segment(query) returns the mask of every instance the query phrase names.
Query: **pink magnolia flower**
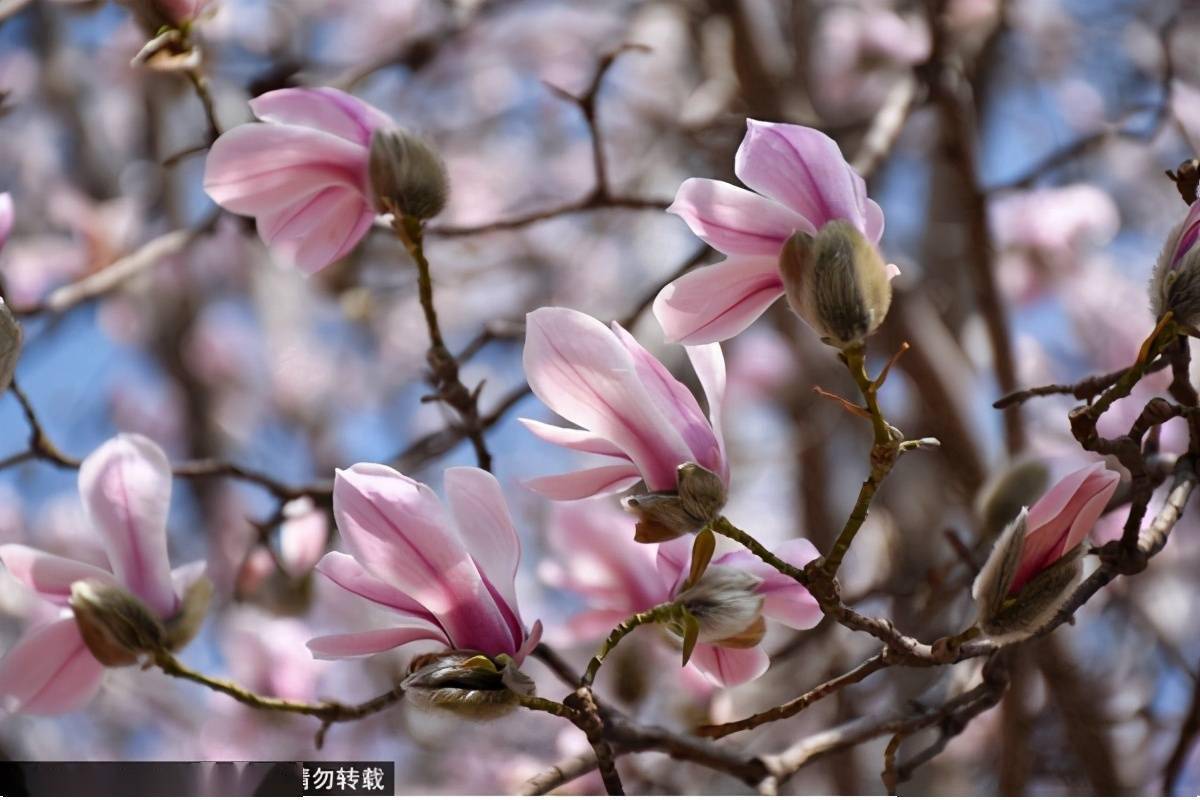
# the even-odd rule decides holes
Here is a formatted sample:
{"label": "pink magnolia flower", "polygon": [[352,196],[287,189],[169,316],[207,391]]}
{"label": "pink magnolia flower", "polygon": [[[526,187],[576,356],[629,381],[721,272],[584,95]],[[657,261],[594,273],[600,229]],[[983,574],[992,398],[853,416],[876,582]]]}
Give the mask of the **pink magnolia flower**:
{"label": "pink magnolia flower", "polygon": [[368,169],[372,134],[378,129],[392,127],[392,121],[382,111],[346,93],[330,88],[273,90],[250,101],[251,108],[262,122],[243,124],[224,133],[213,145],[206,163],[204,189],[217,204],[234,213],[255,217],[260,235],[265,242],[307,274],[317,272],[348,253],[365,235],[376,216]]}
{"label": "pink magnolia flower", "polygon": [[1120,478],[1119,474],[1105,468],[1102,462],[1097,462],[1069,474],[1055,485],[1029,509],[1026,521],[1026,533],[1020,561],[1008,590],[1009,595],[1016,594],[1030,579],[1050,566],[1083,542],[1093,528],[1117,488]]}
{"label": "pink magnolia flower", "polygon": [[[669,340],[693,346],[728,339],[744,330],[786,291],[778,262],[785,243],[797,232],[814,235],[831,220],[848,221],[873,247],[882,235],[884,220],[880,207],[866,196],[865,182],[844,159],[836,143],[818,130],[801,126],[748,120],[748,129],[735,157],[735,174],[754,192],[716,180],[691,178],[683,182],[669,211],[680,216],[697,236],[728,257],[724,261],[695,270],[666,286],[655,300],[654,311]],[[891,266],[885,280],[896,273]]]}
{"label": "pink magnolia flower", "polygon": [[527,633],[520,618],[514,584],[520,556],[520,542],[498,483],[491,474],[475,468],[459,467],[445,470],[445,486],[449,515],[431,488],[381,464],[361,463],[337,472],[334,487],[334,516],[342,539],[351,553],[329,552],[317,566],[317,572],[337,585],[395,614],[395,627],[314,638],[307,644],[317,658],[344,658],[371,655],[414,641],[435,640],[455,650],[475,651],[488,656],[510,655],[518,665],[537,643],[541,632],[540,621]]}
{"label": "pink magnolia flower", "polygon": [[710,411],[706,418],[692,393],[616,322],[609,329],[593,318],[568,308],[545,307],[528,314],[523,365],[533,393],[555,412],[584,429],[564,428],[528,419],[520,421],[540,439],[577,451],[616,459],[616,463],[533,480],[527,486],[555,500],[568,500],[621,491],[643,479],[651,492],[676,490],[678,467],[691,462],[713,473],[728,487],[729,467],[720,427],[720,412],[725,389],[725,368],[719,344],[690,347],[686,350],[706,395]]}
{"label": "pink magnolia flower", "polygon": [[122,434],[108,441],[83,461],[79,474],[80,495],[92,524],[103,541],[110,570],[14,544],[0,546],[0,560],[14,577],[51,603],[63,607],[62,617],[27,633],[0,661],[0,695],[9,711],[38,714],[64,713],[85,705],[98,690],[105,667],[92,655],[68,606],[73,584],[86,579],[123,587],[168,626],[181,617],[189,589],[202,578],[204,562],[194,562],[171,571],[168,560],[166,535],[172,472],[164,452],[150,440],[136,434]]}
{"label": "pink magnolia flower", "polygon": [[284,506],[284,520],[280,527],[279,557],[282,565],[291,577],[303,576],[310,572],[325,552],[329,531],[328,518],[325,511],[315,507],[311,499],[305,497],[291,501]]}
{"label": "pink magnolia flower", "polygon": [[[549,543],[557,555],[557,563],[551,561],[541,572],[551,583],[584,595],[592,608],[573,617],[568,624],[576,639],[600,639],[625,618],[677,597],[690,569],[691,539],[678,539],[653,547],[634,543],[632,535],[618,535],[633,528],[632,518],[597,500],[556,506],[549,526]],[[754,596],[761,601],[761,614],[796,630],[813,628],[823,616],[818,604],[806,589],[742,549],[715,556],[699,586],[711,578],[724,579],[734,575],[747,576]],[[751,681],[767,671],[770,659],[758,643],[748,647],[721,646],[712,639],[727,640],[729,635],[706,636],[706,625],[702,618],[700,638],[688,666],[695,666],[709,681],[720,686],[734,686]],[[808,539],[796,538],[775,549],[777,556],[800,567],[820,555]]]}

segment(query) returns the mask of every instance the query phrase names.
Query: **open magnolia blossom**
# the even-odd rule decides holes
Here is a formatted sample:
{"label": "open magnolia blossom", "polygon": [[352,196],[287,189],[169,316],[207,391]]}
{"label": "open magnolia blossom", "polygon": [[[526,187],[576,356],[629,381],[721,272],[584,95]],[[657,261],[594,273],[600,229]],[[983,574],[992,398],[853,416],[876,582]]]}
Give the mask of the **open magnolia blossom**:
{"label": "open magnolia blossom", "polygon": [[1093,528],[1117,489],[1120,475],[1097,462],[1067,475],[1030,508],[1024,511],[1004,530],[973,586],[981,630],[995,638],[1017,637],[1033,633],[1058,610],[1079,578],[1081,545]]}
{"label": "open magnolia blossom", "polygon": [[[549,528],[549,542],[557,557],[542,564],[541,573],[548,582],[583,595],[591,607],[568,622],[573,640],[603,638],[615,625],[632,615],[671,600],[681,600],[700,623],[699,639],[689,664],[718,686],[734,686],[754,680],[769,668],[769,658],[760,643],[765,631],[764,616],[797,630],[813,628],[823,616],[817,602],[806,589],[742,549],[716,555],[698,583],[685,588],[691,565],[691,539],[678,539],[653,547],[637,544],[627,535],[632,521],[610,504],[598,499],[562,505],[554,509]],[[818,557],[818,551],[808,540],[797,538],[773,550],[781,558],[799,567]]]}
{"label": "open magnolia blossom", "polygon": [[0,546],[0,559],[15,579],[63,609],[61,618],[29,631],[0,661],[0,697],[8,710],[19,713],[62,714],[85,705],[99,689],[105,666],[130,665],[160,649],[178,650],[199,630],[211,596],[211,583],[203,576],[204,561],[170,570],[166,539],[172,475],[165,453],[151,440],[136,434],[122,434],[107,442],[82,462],[79,474],[80,495],[92,525],[102,539],[110,570],[15,544]]}
{"label": "open magnolia blossom", "polygon": [[1185,219],[1174,228],[1168,237],[1153,270],[1150,286],[1151,307],[1156,318],[1160,318],[1168,311],[1172,312],[1176,321],[1195,331],[1200,325],[1200,248],[1196,247],[1200,234],[1200,200],[1191,203]]}
{"label": "open magnolia blossom", "polygon": [[[866,196],[865,182],[844,159],[836,143],[822,132],[802,126],[748,120],[747,132],[735,156],[735,174],[752,191],[719,181],[691,177],[682,184],[669,211],[680,216],[697,236],[728,257],[724,261],[694,270],[666,286],[654,301],[654,312],[669,340],[691,345],[723,341],[743,331],[786,291],[793,309],[826,339],[845,340],[847,331],[840,330],[851,317],[854,328],[866,324],[864,335],[882,320],[890,300],[890,280],[899,271],[882,261],[876,248],[885,224],[881,208]],[[825,230],[834,221],[842,224]]]}
{"label": "open magnolia blossom", "polygon": [[325,87],[269,91],[249,102],[259,121],[233,127],[214,142],[205,165],[204,189],[215,202],[231,212],[255,217],[260,237],[275,251],[306,273],[315,273],[347,254],[366,234],[385,201],[393,207],[422,216],[436,214],[444,202],[445,180],[439,160],[428,147],[399,130],[384,112],[340,90]]}
{"label": "open magnolia blossom", "polygon": [[610,328],[584,313],[561,307],[544,307],[527,315],[524,367],[532,392],[552,410],[583,429],[564,428],[524,418],[520,421],[540,439],[580,452],[606,457],[616,463],[531,480],[526,484],[535,491],[554,500],[570,500],[623,491],[643,480],[650,493],[629,501],[648,526],[663,529],[662,539],[700,528],[714,517],[724,504],[730,473],[721,431],[720,416],[725,389],[725,364],[718,344],[690,347],[686,350],[705,393],[710,413],[706,418],[693,394],[616,322]]}
{"label": "open magnolia blossom", "polygon": [[[524,677],[515,671],[541,638],[540,621],[528,633],[519,615],[514,581],[520,558],[520,542],[498,482],[490,473],[469,466],[446,469],[444,483],[449,514],[431,488],[381,464],[361,463],[337,472],[334,485],[334,518],[348,553],[328,552],[315,568],[326,579],[390,612],[396,625],[376,630],[321,636],[307,643],[314,656],[328,659],[366,656],[425,639],[443,644],[450,652],[417,661],[405,685],[414,699],[456,710],[454,698],[435,692],[438,676],[464,687],[463,668],[477,677],[470,688],[478,693],[465,701],[493,704]],[[501,694],[488,695],[484,686]]]}

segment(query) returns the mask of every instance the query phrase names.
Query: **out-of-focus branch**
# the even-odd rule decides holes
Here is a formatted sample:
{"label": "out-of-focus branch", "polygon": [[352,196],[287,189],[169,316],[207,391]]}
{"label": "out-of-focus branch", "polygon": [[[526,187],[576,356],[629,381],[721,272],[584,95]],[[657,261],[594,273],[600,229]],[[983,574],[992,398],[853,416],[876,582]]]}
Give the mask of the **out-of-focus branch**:
{"label": "out-of-focus branch", "polygon": [[[997,409],[1003,409],[1011,405],[1025,402],[1036,397],[1060,395],[1069,395],[1077,399],[1090,401],[1114,384],[1126,373],[1127,369],[1123,369],[1097,376],[1091,376],[1073,384],[1052,384],[1015,391],[995,401],[992,406]],[[1145,370],[1145,375],[1158,372],[1170,365],[1170,360],[1161,357],[1154,360]]]}

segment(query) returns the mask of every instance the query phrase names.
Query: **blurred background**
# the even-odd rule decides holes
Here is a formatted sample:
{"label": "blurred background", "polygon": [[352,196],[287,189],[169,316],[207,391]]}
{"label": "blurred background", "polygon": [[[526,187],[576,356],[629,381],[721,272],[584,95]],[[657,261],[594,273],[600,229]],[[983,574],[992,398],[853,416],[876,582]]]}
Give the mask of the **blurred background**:
{"label": "blurred background", "polygon": [[[868,345],[875,370],[906,341],[911,344],[881,398],[888,418],[910,436],[938,436],[943,447],[906,457],[884,486],[842,572],[845,597],[928,641],[969,623],[971,566],[995,534],[978,510],[981,491],[1013,467],[1038,462],[1054,477],[1088,463],[1066,426],[1072,398],[1043,398],[1004,414],[990,404],[1015,387],[1076,380],[1129,365],[1153,325],[1144,286],[1164,238],[1187,210],[1165,172],[1200,150],[1200,4],[1187,0],[607,0],[215,0],[193,27],[221,129],[249,120],[248,98],[285,85],[332,85],[351,91],[437,143],[448,164],[452,196],[428,237],[437,308],[468,387],[483,382],[480,410],[497,418],[486,435],[523,537],[521,608],[581,668],[597,642],[577,640],[566,623],[587,601],[565,589],[553,508],[519,481],[572,467],[571,456],[531,437],[516,418],[554,419],[525,389],[520,363],[523,314],[544,304],[568,305],[603,319],[633,319],[632,332],[694,386],[680,348],[666,345],[646,303],[685,265],[717,261],[665,207],[689,175],[729,180],[747,117],[814,125],[837,139],[886,213],[883,253],[902,270],[888,321]],[[444,466],[475,463],[470,446],[444,434],[452,412],[423,401],[426,331],[416,298],[415,268],[383,228],[342,261],[310,279],[272,260],[247,221],[218,211],[201,190],[207,118],[187,78],[130,64],[147,39],[126,5],[99,1],[0,0],[0,190],[13,194],[17,224],[0,260],[6,302],[23,315],[26,344],[16,375],[52,440],[79,458],[120,430],[150,435],[175,459],[222,457],[293,484],[329,479],[335,466],[385,461],[438,489]],[[1186,736],[1200,662],[1195,576],[1200,566],[1200,529],[1187,516],[1145,574],[1109,585],[1065,628],[1021,653],[1005,701],[980,717],[901,790],[926,794],[1131,794],[1200,791],[1200,753]],[[218,594],[202,635],[181,655],[189,664],[283,697],[362,701],[392,686],[419,645],[358,662],[313,662],[302,643],[314,634],[366,627],[363,607],[312,580],[311,564],[338,541],[324,509],[292,504],[279,525],[275,498],[255,484],[212,478],[175,482],[170,535],[173,563],[205,557]],[[769,544],[802,534],[826,549],[855,500],[870,444],[869,427],[811,390],[854,393],[833,353],[781,304],[725,347],[731,379],[725,419],[734,475],[728,517]],[[60,718],[0,716],[0,751],[18,759],[311,759],[315,721],[270,716],[153,671],[110,670],[100,697],[85,711]],[[420,714],[401,707],[330,731],[322,759],[394,760],[403,793],[509,793],[544,766],[588,749],[582,734],[559,720],[523,712],[484,726]],[[600,692],[639,718],[677,728],[740,717],[791,698],[875,652],[871,638],[825,623],[806,633],[769,632],[773,669],[750,686],[718,691],[680,671],[652,632],[638,632],[605,669]],[[74,472],[31,460],[0,472],[0,539],[104,563],[79,503]],[[943,697],[971,667],[885,671],[793,718],[735,739],[747,752],[770,752],[844,719]],[[810,765],[784,788],[795,793],[880,793],[883,739]],[[736,780],[653,754],[622,759],[627,790],[647,793],[744,792]],[[176,229],[199,233],[115,289],[57,312],[43,300]],[[49,611],[6,574],[0,574],[0,650]],[[30,430],[12,394],[0,398],[0,458],[25,449]],[[1126,425],[1167,378],[1161,374],[1111,412],[1102,433]],[[592,127],[569,97],[586,92],[604,58],[631,43],[601,76]],[[1164,453],[1187,448],[1178,419],[1158,435]],[[543,695],[566,693],[542,667],[530,663]],[[599,134],[606,171],[598,200],[592,136]],[[1123,514],[1103,518],[1097,538],[1118,534]],[[569,785],[577,792],[600,791],[595,774]]]}

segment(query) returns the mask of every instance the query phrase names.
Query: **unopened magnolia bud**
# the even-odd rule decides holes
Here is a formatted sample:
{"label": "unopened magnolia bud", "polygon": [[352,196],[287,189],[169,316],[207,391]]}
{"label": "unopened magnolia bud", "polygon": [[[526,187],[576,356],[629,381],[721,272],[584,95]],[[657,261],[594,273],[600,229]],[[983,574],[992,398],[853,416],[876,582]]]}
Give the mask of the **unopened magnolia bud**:
{"label": "unopened magnolia bud", "polygon": [[761,615],[764,598],[757,590],[761,583],[760,578],[748,572],[730,567],[717,565],[709,568],[697,583],[681,592],[676,598],[700,624],[699,641],[733,647],[752,647],[758,644],[765,630]]}
{"label": "unopened magnolia bud", "polygon": [[153,614],[138,598],[116,584],[89,578],[72,584],[69,602],[84,641],[97,661],[106,666],[127,666],[135,663],[143,656],[150,655],[164,648],[165,633],[161,624]]}
{"label": "unopened magnolia bud", "polygon": [[1057,613],[1077,584],[1082,572],[1081,559],[1083,547],[1078,546],[1032,577],[1014,595],[1010,591],[1024,552],[1028,512],[1024,509],[1002,533],[975,582],[972,591],[977,607],[979,629],[997,642],[1016,640],[1034,634]]}
{"label": "unopened magnolia bud", "polygon": [[1169,310],[1177,323],[1194,331],[1200,328],[1200,247],[1193,246],[1173,267],[1167,268],[1161,258],[1152,277],[1151,300],[1156,318],[1160,318]]}
{"label": "unopened magnolia bud", "polygon": [[0,393],[5,392],[11,383],[21,348],[23,339],[22,330],[7,304],[0,300]]}
{"label": "unopened magnolia bud", "polygon": [[202,576],[188,587],[183,596],[180,608],[176,615],[165,623],[164,646],[171,651],[178,651],[193,639],[198,632],[207,613],[213,593],[213,584],[209,578]]}
{"label": "unopened magnolia bud", "polygon": [[779,267],[790,307],[828,344],[843,349],[861,342],[881,324],[890,306],[891,290],[889,271],[876,248],[848,221],[834,220],[825,224],[814,236],[801,232],[794,233],[785,243],[780,255]]}
{"label": "unopened magnolia bud", "polygon": [[661,543],[701,529],[715,520],[726,502],[726,489],[720,477],[711,471],[694,463],[679,465],[677,472],[677,490],[673,492],[653,492],[624,498],[623,504],[626,509],[640,518],[636,529],[635,540],[642,543]]}
{"label": "unopened magnolia bud", "polygon": [[407,701],[427,710],[446,712],[476,720],[496,719],[517,708],[518,697],[531,694],[536,690],[533,681],[518,669],[510,657],[506,655],[490,658],[481,654],[459,651],[421,656],[413,660],[409,675],[401,682]]}
{"label": "unopened magnolia bud", "polygon": [[976,516],[979,520],[984,541],[990,540],[1021,513],[1022,508],[1031,505],[1041,497],[1049,483],[1050,473],[1044,462],[1033,458],[1026,458],[1014,462],[993,474],[977,495],[975,503]]}
{"label": "unopened magnolia bud", "polygon": [[369,174],[377,208],[422,220],[435,216],[445,207],[448,191],[448,183],[444,164],[435,150],[423,140],[397,128],[378,129],[371,137],[369,161]]}

